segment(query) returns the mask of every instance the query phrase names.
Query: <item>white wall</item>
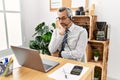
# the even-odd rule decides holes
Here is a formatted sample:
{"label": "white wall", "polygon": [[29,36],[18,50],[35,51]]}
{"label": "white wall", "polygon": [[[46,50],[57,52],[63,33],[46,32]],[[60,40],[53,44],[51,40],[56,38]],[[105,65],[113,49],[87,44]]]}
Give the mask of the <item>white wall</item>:
{"label": "white wall", "polygon": [[[120,60],[119,56],[120,56],[119,52],[120,44],[120,35],[119,37],[120,29],[120,24],[119,20],[120,16],[119,13],[120,15],[120,9],[118,9],[120,6],[120,1],[118,0],[97,0],[95,1],[96,5],[96,14],[98,17],[98,21],[107,21],[111,26],[110,43],[109,55],[108,64],[108,76],[116,79],[120,80],[120,66],[119,62]],[[32,39],[32,34],[33,36],[35,26],[39,23],[43,21],[44,21],[48,24],[49,24],[55,21],[56,16],[57,18],[56,12],[50,12],[49,7],[49,0],[21,0],[22,4],[21,8],[22,10],[22,24],[25,34],[25,40],[27,45],[30,39]]]}
{"label": "white wall", "polygon": [[27,45],[29,41],[29,40],[33,38],[32,36],[34,33],[34,28],[41,22],[45,21],[47,25],[48,24],[52,24],[50,23],[55,22],[56,13],[52,12],[50,12],[49,7],[49,0],[42,0],[44,1],[38,0],[21,0],[21,4],[22,16],[22,23],[23,29],[25,33],[25,40]]}

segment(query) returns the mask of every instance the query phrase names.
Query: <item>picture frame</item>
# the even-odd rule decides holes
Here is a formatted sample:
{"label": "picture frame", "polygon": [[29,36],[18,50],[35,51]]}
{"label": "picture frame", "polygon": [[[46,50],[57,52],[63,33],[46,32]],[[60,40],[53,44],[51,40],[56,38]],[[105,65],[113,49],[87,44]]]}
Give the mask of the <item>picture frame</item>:
{"label": "picture frame", "polygon": [[68,7],[72,9],[74,11],[78,9],[78,7],[83,6],[85,8],[83,9],[88,9],[89,1],[90,0],[50,0],[50,11],[55,11],[60,7],[65,6],[63,7]]}

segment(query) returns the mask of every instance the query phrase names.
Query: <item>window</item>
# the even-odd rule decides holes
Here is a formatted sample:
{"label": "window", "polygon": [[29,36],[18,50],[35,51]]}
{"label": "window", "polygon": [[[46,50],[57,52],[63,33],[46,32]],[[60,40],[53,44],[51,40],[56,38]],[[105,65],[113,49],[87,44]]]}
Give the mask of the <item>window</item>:
{"label": "window", "polygon": [[14,45],[18,46],[22,45],[22,37],[21,22],[21,17],[20,4],[20,0],[0,0],[0,51],[3,50],[7,49],[11,46],[9,45]]}

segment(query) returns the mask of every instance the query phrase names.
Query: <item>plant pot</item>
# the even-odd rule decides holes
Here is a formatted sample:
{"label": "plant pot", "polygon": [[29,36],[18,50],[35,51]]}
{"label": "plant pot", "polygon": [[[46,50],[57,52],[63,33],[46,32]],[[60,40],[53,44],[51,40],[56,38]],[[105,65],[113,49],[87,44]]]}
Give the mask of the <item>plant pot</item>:
{"label": "plant pot", "polygon": [[99,57],[94,56],[94,60],[97,61],[98,61]]}
{"label": "plant pot", "polygon": [[99,78],[95,78],[94,76],[94,80],[99,80]]}

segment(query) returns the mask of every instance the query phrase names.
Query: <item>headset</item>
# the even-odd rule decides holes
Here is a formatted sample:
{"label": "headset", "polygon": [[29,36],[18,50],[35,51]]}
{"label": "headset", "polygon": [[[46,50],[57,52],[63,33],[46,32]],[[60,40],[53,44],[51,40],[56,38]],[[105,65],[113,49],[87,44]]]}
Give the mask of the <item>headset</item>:
{"label": "headset", "polygon": [[71,21],[73,16],[71,9],[66,7],[60,7],[57,12],[61,12],[65,10],[67,11],[67,15]]}
{"label": "headset", "polygon": [[70,20],[72,20],[73,15],[71,9],[70,8],[66,8],[67,14]]}

